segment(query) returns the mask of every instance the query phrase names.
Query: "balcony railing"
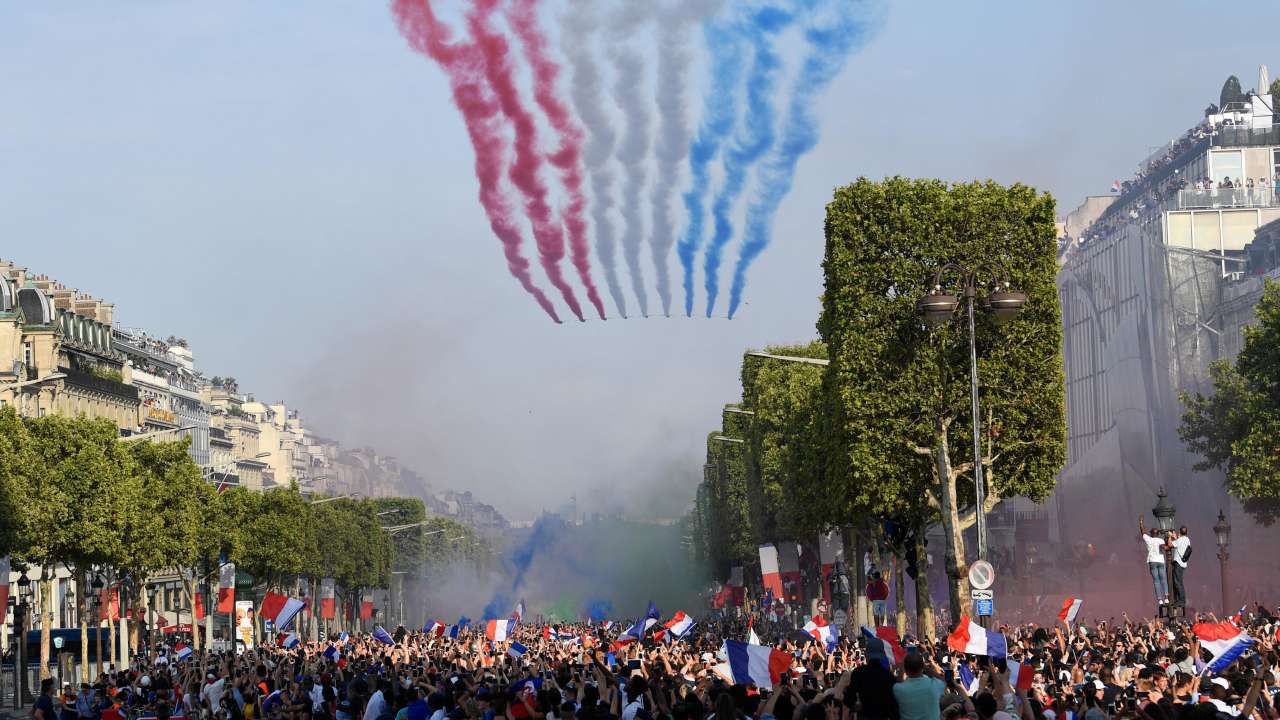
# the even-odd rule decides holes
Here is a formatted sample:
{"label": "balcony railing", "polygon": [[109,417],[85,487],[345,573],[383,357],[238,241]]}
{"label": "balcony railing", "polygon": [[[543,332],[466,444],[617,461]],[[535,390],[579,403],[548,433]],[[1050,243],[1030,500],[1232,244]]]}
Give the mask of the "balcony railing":
{"label": "balcony railing", "polygon": [[1193,189],[1180,190],[1177,199],[1177,210],[1198,209],[1247,208],[1267,208],[1280,206],[1276,192],[1270,188],[1258,188],[1217,188],[1201,190]]}
{"label": "balcony railing", "polygon": [[1216,147],[1251,147],[1280,145],[1280,125],[1254,129],[1243,126],[1218,126],[1211,140],[1211,144]]}

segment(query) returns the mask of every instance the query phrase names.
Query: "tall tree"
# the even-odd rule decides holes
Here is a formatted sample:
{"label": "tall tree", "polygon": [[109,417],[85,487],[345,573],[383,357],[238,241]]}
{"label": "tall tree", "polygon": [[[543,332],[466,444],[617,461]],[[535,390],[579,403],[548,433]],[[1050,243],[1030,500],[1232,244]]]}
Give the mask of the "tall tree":
{"label": "tall tree", "polygon": [[1183,394],[1182,399],[1186,407],[1179,433],[1188,448],[1203,457],[1194,469],[1205,471],[1216,468],[1225,472],[1225,484],[1228,494],[1242,501],[1246,510],[1260,522],[1270,526],[1280,514],[1280,284],[1267,280],[1261,298],[1255,308],[1256,326],[1245,327],[1243,348],[1234,364],[1226,361],[1215,362],[1209,369],[1214,390],[1213,395]]}
{"label": "tall tree", "polygon": [[1219,105],[1220,109],[1224,109],[1228,103],[1241,102],[1246,99],[1239,80],[1235,75],[1230,75],[1224,83],[1220,95],[1220,101]]}
{"label": "tall tree", "polygon": [[[911,508],[920,498],[941,515],[953,618],[967,607],[967,559],[962,531],[975,521],[967,327],[957,322],[931,330],[921,322],[915,303],[929,291],[934,272],[951,263],[977,269],[982,292],[1007,275],[1011,285],[1029,296],[1024,311],[1010,324],[999,326],[980,311],[976,326],[987,511],[1004,497],[1023,496],[1039,501],[1048,495],[1066,455],[1060,312],[1055,282],[1054,204],[1052,198],[1021,185],[1006,187],[987,181],[948,186],[941,181],[894,178],[875,183],[865,178],[836,191],[826,218],[825,290],[819,331],[831,354],[823,386],[833,425],[829,440],[827,481],[853,487],[875,506]],[[958,279],[948,271],[941,281],[954,287]]]}

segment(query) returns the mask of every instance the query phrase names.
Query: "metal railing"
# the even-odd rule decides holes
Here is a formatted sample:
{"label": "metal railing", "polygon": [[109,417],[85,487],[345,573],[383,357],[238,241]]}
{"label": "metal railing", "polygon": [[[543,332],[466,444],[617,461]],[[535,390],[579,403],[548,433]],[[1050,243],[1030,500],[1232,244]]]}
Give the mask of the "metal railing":
{"label": "metal railing", "polygon": [[1217,127],[1211,139],[1212,147],[1250,147],[1280,145],[1280,125],[1273,125],[1269,127],[1256,129],[1245,126],[1229,126],[1223,125]]}
{"label": "metal railing", "polygon": [[1276,193],[1271,187],[1253,188],[1238,188],[1186,189],[1178,191],[1176,207],[1180,210],[1196,209],[1241,208],[1269,208],[1278,206]]}

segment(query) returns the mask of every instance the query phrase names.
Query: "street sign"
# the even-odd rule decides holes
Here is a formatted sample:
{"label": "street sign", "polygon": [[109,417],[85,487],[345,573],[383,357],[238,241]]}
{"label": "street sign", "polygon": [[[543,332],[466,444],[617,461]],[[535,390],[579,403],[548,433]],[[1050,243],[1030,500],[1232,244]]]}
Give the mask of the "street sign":
{"label": "street sign", "polygon": [[837,627],[844,627],[848,621],[847,613],[842,609],[840,610],[836,610],[833,618]]}
{"label": "street sign", "polygon": [[55,648],[60,650],[64,644],[64,638],[56,635],[53,639],[53,644]]}
{"label": "street sign", "polygon": [[985,617],[993,615],[993,600],[989,599],[976,600],[976,615]]}
{"label": "street sign", "polygon": [[994,584],[995,576],[995,570],[991,564],[984,560],[977,560],[970,567],[968,573],[969,584],[974,588],[984,590],[990,588]]}
{"label": "street sign", "polygon": [[971,589],[971,599],[976,601],[985,600],[993,600],[994,596],[994,591],[991,589]]}

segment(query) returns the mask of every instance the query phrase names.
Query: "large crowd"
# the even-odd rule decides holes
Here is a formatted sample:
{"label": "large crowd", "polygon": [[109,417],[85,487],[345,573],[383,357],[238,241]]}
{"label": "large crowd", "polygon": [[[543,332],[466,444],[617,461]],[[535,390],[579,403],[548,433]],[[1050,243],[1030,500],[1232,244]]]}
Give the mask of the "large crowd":
{"label": "large crowd", "polygon": [[[1155,620],[1001,627],[1007,648],[1002,656],[958,653],[954,639],[893,638],[892,653],[860,631],[826,644],[789,625],[760,621],[749,627],[741,618],[704,619],[678,641],[666,643],[652,639],[617,645],[618,624],[518,625],[509,640],[490,641],[481,627],[462,630],[456,637],[405,631],[302,643],[290,649],[271,644],[236,653],[196,652],[157,645],[136,656],[128,667],[107,672],[77,688],[45,682],[32,714],[35,720],[121,720],[144,717],[213,720],[741,720],[918,720],[929,718],[996,720],[1045,720],[1125,718],[1192,720],[1246,716],[1260,720],[1275,718],[1278,683],[1275,641],[1280,619],[1262,606],[1228,620],[1251,635],[1254,645],[1226,668],[1205,669],[1211,655],[1201,647],[1190,622]],[[750,638],[780,651],[784,664],[742,683],[726,647]]]}

